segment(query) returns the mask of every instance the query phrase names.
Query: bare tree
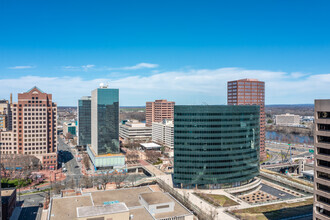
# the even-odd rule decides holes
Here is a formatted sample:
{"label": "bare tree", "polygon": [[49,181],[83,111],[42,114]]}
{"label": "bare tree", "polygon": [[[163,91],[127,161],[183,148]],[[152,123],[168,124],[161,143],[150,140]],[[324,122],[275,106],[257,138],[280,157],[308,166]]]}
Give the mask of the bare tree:
{"label": "bare tree", "polygon": [[59,194],[63,189],[64,191],[65,187],[59,183],[54,183],[52,187],[52,190],[54,194]]}
{"label": "bare tree", "polygon": [[73,135],[69,132],[65,135],[65,137],[67,140],[72,139]]}
{"label": "bare tree", "polygon": [[120,175],[116,175],[114,179],[116,186],[116,188],[119,188],[117,189],[121,188],[121,183],[123,183],[127,177],[127,175],[125,174],[118,174]]}
{"label": "bare tree", "polygon": [[82,187],[89,188],[93,187],[93,184],[92,179],[88,176],[83,176],[83,178],[81,180],[80,184]]}
{"label": "bare tree", "polygon": [[89,158],[87,154],[84,154],[83,157],[83,161],[82,161],[87,171],[88,170],[90,169],[90,165]]}

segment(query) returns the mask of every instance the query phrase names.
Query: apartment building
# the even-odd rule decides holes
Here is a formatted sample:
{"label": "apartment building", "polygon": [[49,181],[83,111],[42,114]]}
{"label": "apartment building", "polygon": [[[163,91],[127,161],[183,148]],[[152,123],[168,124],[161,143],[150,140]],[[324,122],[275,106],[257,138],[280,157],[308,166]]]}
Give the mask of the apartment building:
{"label": "apartment building", "polygon": [[172,119],[173,121],[174,115],[174,108],[175,102],[171,101],[163,100],[156,100],[153,102],[146,102],[146,125],[148,126],[152,126],[152,122],[161,122],[165,119]]}
{"label": "apartment building", "polygon": [[260,160],[264,160],[266,158],[265,143],[265,83],[256,79],[242,79],[238,80],[232,81],[227,82],[227,105],[260,105]]}
{"label": "apartment building", "polygon": [[163,145],[172,149],[174,148],[174,127],[173,120],[164,120],[161,122],[153,122],[152,125],[152,141],[159,144]]}
{"label": "apartment building", "polygon": [[314,139],[315,153],[314,172],[314,205],[313,216],[315,220],[323,220],[330,219],[330,99],[326,100],[315,100],[315,126]]}
{"label": "apartment building", "polygon": [[27,92],[18,94],[18,102],[12,104],[11,108],[12,126],[12,130],[4,132],[0,132],[1,150],[1,154],[20,154],[33,155],[39,158],[44,168],[57,169],[57,130],[56,126],[57,122],[57,107],[56,103],[52,102],[52,95],[42,92],[38,87],[34,87]]}

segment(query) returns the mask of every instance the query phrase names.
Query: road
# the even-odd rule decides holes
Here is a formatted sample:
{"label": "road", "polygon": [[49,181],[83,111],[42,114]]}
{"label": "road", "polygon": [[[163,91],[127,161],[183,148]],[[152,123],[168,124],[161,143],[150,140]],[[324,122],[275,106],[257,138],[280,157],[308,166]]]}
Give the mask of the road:
{"label": "road", "polygon": [[[58,150],[63,152],[59,154],[59,162],[63,162],[61,163],[66,165],[65,166],[67,170],[67,177],[63,184],[66,185],[74,180],[74,184],[78,184],[82,176],[81,169],[78,164],[76,159],[73,155],[72,149],[66,144],[65,144],[64,140],[59,137]],[[22,208],[20,215],[19,220],[40,220],[41,216],[42,209],[39,204],[44,202],[45,192],[35,193],[27,195],[20,196],[20,201],[23,203]],[[25,191],[23,192],[33,192],[37,190],[33,189]],[[40,189],[48,188],[51,186],[47,186]]]}
{"label": "road", "polygon": [[67,170],[66,175],[68,176],[67,177],[64,184],[70,183],[73,180],[76,185],[78,185],[80,180],[82,177],[81,168],[78,163],[75,157],[74,158],[74,153],[69,145],[66,144],[62,138],[58,137],[59,142],[58,143],[58,151],[60,151],[63,153],[59,153],[59,162],[61,162],[63,167],[63,165],[64,163]]}
{"label": "road", "polygon": [[44,203],[45,193],[35,193],[33,194],[20,196],[20,201],[23,202],[22,209],[18,220],[40,220],[41,218],[42,207],[39,207],[39,203],[40,204]]}

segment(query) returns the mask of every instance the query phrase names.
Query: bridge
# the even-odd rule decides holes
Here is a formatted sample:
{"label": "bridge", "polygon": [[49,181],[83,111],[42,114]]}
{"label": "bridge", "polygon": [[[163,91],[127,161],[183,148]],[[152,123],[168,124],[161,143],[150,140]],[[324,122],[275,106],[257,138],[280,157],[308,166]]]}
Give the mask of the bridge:
{"label": "bridge", "polygon": [[292,173],[295,172],[299,173],[304,170],[303,167],[303,163],[295,163],[297,162],[291,163],[287,162],[285,163],[281,163],[266,165],[261,165],[261,169],[274,170],[274,171],[287,170]]}

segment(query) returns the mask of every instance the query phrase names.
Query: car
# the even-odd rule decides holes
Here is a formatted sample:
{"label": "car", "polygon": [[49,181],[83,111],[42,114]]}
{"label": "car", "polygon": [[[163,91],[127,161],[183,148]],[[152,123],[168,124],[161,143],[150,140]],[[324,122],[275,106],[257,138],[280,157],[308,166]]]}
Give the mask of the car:
{"label": "car", "polygon": [[79,166],[75,166],[75,168],[79,168]]}

